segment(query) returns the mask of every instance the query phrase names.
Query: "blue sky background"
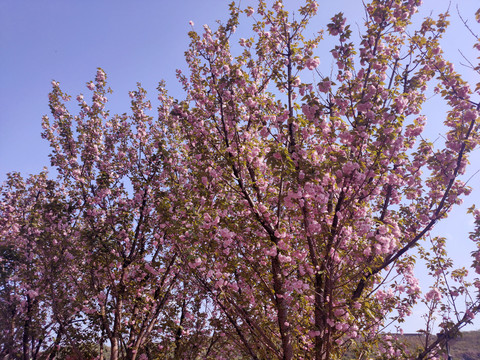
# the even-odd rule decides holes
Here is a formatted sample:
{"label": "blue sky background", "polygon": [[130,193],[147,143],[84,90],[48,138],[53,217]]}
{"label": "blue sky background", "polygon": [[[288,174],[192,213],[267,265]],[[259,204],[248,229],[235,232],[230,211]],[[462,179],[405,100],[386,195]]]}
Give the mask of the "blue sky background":
{"label": "blue sky background", "polygon": [[[156,97],[155,88],[160,80],[165,79],[171,95],[182,98],[183,94],[175,76],[175,68],[185,69],[183,55],[188,43],[189,20],[194,21],[196,31],[201,31],[203,23],[214,27],[216,19],[225,19],[228,13],[228,1],[216,0],[52,0],[0,0],[0,181],[4,181],[6,172],[19,171],[24,175],[41,171],[44,166],[49,166],[49,146],[41,137],[41,116],[48,113],[48,94],[53,79],[60,82],[62,90],[73,96],[86,92],[85,83],[93,79],[98,66],[107,72],[109,85],[115,92],[110,96],[109,107],[112,113],[128,112],[130,100],[127,93],[140,82],[149,93],[153,104]],[[475,23],[473,14],[480,5],[477,0],[453,0],[450,6],[452,26],[446,36],[442,46],[471,83],[479,81],[475,74],[459,64],[464,61],[459,54],[459,49],[474,63],[478,54],[472,50],[473,38],[461,23],[455,7],[457,3],[462,14],[476,32],[480,34],[480,27]],[[469,181],[476,189],[461,209],[457,209],[448,221],[438,226],[436,232],[449,238],[452,255],[461,266],[469,266],[469,253],[474,249],[467,239],[468,233],[473,227],[473,221],[465,215],[465,208],[475,202],[480,205],[480,174]],[[312,24],[312,29],[325,28],[326,21],[338,11],[344,11],[355,32],[357,23],[362,25],[363,9],[361,0],[320,0],[319,15]],[[428,134],[435,139],[440,131],[444,108],[433,99],[433,103],[424,108],[430,122]],[[435,14],[448,8],[449,0],[424,0],[422,15]],[[321,66],[327,74],[332,63],[329,51],[332,43],[327,39],[317,53],[322,62]],[[477,151],[467,178],[480,169],[480,157]],[[421,322],[414,320],[406,324],[405,331],[415,331]],[[285,0],[287,7],[295,7],[301,1]],[[242,0],[242,6],[255,5],[253,0]]]}

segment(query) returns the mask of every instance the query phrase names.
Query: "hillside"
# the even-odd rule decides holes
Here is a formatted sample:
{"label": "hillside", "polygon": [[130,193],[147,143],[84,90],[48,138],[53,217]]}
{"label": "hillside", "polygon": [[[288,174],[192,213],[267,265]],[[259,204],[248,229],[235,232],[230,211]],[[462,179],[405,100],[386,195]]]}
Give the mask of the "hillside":
{"label": "hillside", "polygon": [[[449,342],[450,348],[450,353],[453,360],[480,360],[480,330],[474,331],[462,332],[458,338],[453,339]],[[411,334],[405,334],[404,336],[408,342],[415,346],[420,345],[423,337],[423,335]]]}

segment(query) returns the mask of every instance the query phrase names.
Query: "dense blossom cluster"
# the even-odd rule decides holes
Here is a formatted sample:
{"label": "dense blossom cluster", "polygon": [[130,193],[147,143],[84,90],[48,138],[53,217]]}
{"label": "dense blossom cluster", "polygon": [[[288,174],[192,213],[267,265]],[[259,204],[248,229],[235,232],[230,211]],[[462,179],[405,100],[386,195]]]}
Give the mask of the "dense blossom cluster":
{"label": "dense blossom cluster", "polygon": [[[52,118],[43,117],[43,136],[52,146],[51,163],[60,175],[51,181],[45,172],[25,180],[13,173],[1,189],[0,224],[1,357],[22,358],[104,357],[104,343],[112,360],[121,359],[339,359],[348,356],[358,359],[437,359],[441,346],[479,311],[478,280],[469,288],[466,269],[454,269],[445,251],[445,239],[429,237],[434,226],[471,191],[461,180],[470,154],[480,142],[480,104],[473,99],[474,92],[445,58],[439,44],[448,23],[446,14],[424,20],[410,36],[405,35],[420,0],[374,0],[366,6],[365,30],[357,45],[344,15],[336,14],[327,26],[328,34],[339,41],[331,52],[335,69],[330,77],[319,72],[320,61],[328,61],[327,55],[314,52],[324,34],[306,40],[304,33],[319,7],[314,0],[306,0],[293,21],[279,0],[270,8],[260,0],[257,7],[243,10],[232,4],[230,19],[215,30],[207,26],[198,34],[192,25],[190,46],[186,54],[189,73],[176,72],[188,97],[181,101],[172,99],[160,83],[158,118],[148,115],[152,107],[140,85],[130,93],[132,114],[111,115],[106,106],[108,92],[105,73],[99,68],[94,81],[86,83],[92,101],[79,94],[77,116],[69,110],[69,98],[55,81],[49,97]],[[419,300],[427,305],[425,345],[417,350],[409,349],[382,330],[390,323],[401,325]],[[448,106],[444,147],[436,147],[422,136],[427,119],[422,110],[429,83]],[[434,284],[423,295],[413,271],[416,256],[425,259]],[[253,22],[251,37],[238,39],[239,53],[236,57],[230,47],[242,13]],[[479,244],[480,212],[472,207],[477,227],[470,238]],[[440,317],[441,335],[431,337],[435,317]],[[480,250],[474,253],[474,266],[480,274]],[[459,312],[454,304],[465,299],[465,309]]]}

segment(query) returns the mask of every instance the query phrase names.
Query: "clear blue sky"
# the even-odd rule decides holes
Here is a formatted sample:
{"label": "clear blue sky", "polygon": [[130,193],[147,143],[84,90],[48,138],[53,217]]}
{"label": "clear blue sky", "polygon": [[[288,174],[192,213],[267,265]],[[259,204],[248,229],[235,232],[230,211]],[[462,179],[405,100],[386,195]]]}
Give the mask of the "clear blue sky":
{"label": "clear blue sky", "polygon": [[[41,139],[41,116],[49,113],[47,96],[53,79],[60,82],[63,90],[74,96],[81,92],[85,93],[85,83],[93,78],[97,67],[102,67],[107,73],[110,87],[115,91],[109,105],[113,113],[127,112],[129,104],[128,91],[134,89],[138,81],[150,92],[150,99],[156,99],[155,89],[160,79],[165,79],[172,96],[184,97],[175,78],[175,69],[186,67],[182,56],[188,45],[189,20],[193,21],[200,32],[203,24],[210,24],[213,28],[216,19],[226,19],[229,1],[219,0],[44,0],[0,0],[0,181],[4,181],[6,172],[20,171],[25,175],[41,171],[43,167],[49,165],[47,143]],[[458,1],[462,14],[479,33],[480,27],[474,25],[473,14],[480,3],[476,0],[453,0],[451,6],[453,25],[446,37],[443,48],[451,54],[457,64],[462,60],[457,50],[461,49],[472,62],[478,55],[471,48],[474,39],[460,23],[455,7]],[[465,263],[472,248],[466,237],[473,224],[462,209],[458,209],[450,221],[438,227],[437,231],[451,240],[453,254],[458,261]],[[319,16],[314,25],[320,29],[335,12],[343,11],[356,32],[355,22],[361,24],[363,13],[361,0],[320,0]],[[448,8],[449,0],[424,0],[422,14],[437,13]],[[470,183],[478,188],[465,204],[480,203],[480,178],[478,174]],[[440,122],[443,114],[431,105],[426,111],[429,120]],[[330,54],[318,52],[319,56],[328,73],[331,63]],[[471,168],[470,175],[480,169],[480,157],[477,152]],[[458,64],[456,68],[465,73],[471,82],[480,80]],[[288,6],[300,4],[298,0],[284,0]],[[242,0],[242,6],[254,4],[254,0]],[[428,130],[434,137],[438,132],[434,125]],[[413,323],[405,330],[414,331],[417,325]]]}

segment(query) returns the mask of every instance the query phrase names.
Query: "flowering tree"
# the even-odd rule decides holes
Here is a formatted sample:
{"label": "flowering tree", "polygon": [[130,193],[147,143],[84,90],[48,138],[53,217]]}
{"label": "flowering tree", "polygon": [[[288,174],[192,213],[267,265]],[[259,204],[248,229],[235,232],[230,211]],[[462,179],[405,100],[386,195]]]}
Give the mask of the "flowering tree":
{"label": "flowering tree", "polygon": [[[331,51],[337,70],[329,77],[319,74],[318,81],[310,82],[319,63],[314,51],[321,38],[304,39],[304,34],[310,19],[317,12],[317,3],[309,0],[298,12],[300,19],[291,21],[281,2],[275,2],[271,10],[260,0],[257,9],[247,8],[244,13],[253,17],[253,37],[239,41],[243,51],[234,58],[228,45],[237,25],[239,12],[233,7],[230,21],[213,31],[206,26],[202,36],[191,31],[191,45],[186,57],[190,76],[179,74],[187,94],[190,107],[175,107],[175,114],[183,124],[179,130],[186,141],[185,167],[191,169],[189,182],[198,182],[200,200],[206,204],[199,213],[198,227],[185,235],[199,247],[197,258],[190,263],[201,285],[215,299],[218,310],[233,339],[242,345],[245,354],[253,358],[304,358],[327,359],[341,357],[349,347],[358,359],[370,356],[423,358],[435,355],[435,348],[472,315],[468,311],[452,323],[446,316],[442,324],[444,335],[434,340],[428,337],[424,348],[416,354],[407,354],[379,331],[389,321],[402,322],[422,295],[413,273],[414,257],[412,251],[470,190],[458,177],[464,173],[468,155],[478,143],[478,104],[471,99],[472,91],[443,56],[439,41],[448,24],[446,15],[424,21],[409,37],[405,32],[419,1],[372,1],[366,8],[365,32],[356,48],[351,31],[342,14],[336,15],[328,26],[329,35],[338,37],[338,45]],[[429,82],[451,108],[445,119],[446,139],[442,147],[436,148],[421,136],[426,120],[421,110]],[[467,290],[460,284],[456,295],[450,294],[441,276],[450,271],[440,239],[434,239],[435,257],[420,251],[429,262],[438,286],[427,293],[425,301],[433,312],[448,307],[440,306],[443,294],[450,299]],[[466,271],[452,271],[453,278],[463,284]],[[473,300],[466,305],[476,310],[477,301]]]}
{"label": "flowering tree", "polygon": [[[99,69],[95,81],[86,85],[92,93],[92,104],[87,104],[82,95],[76,97],[80,107],[79,115],[70,115],[65,102],[71,98],[60,90],[58,83],[54,82],[50,100],[53,119],[43,118],[44,136],[52,146],[51,162],[58,172],[58,180],[48,180],[46,172],[25,181],[17,174],[12,174],[1,190],[2,288],[2,309],[4,344],[2,356],[27,359],[68,357],[81,359],[98,356],[103,359],[104,342],[109,339],[109,359],[127,358],[134,360],[139,356],[139,348],[157,358],[191,352],[193,346],[210,339],[204,336],[204,316],[191,314],[199,311],[205,297],[195,292],[180,272],[176,244],[183,223],[176,221],[176,211],[185,207],[182,198],[169,183],[175,180],[175,155],[164,128],[160,121],[154,123],[145,113],[149,106],[142,87],[132,93],[132,115],[110,117],[105,108],[107,90],[105,73]],[[189,334],[177,333],[188,323]],[[174,321],[175,316],[181,317],[181,321]]]}
{"label": "flowering tree", "polygon": [[[105,73],[99,69],[95,81],[87,84],[88,89],[93,92],[90,106],[81,95],[76,98],[81,109],[78,116],[71,115],[63,102],[69,99],[54,81],[50,101],[54,121],[44,118],[44,137],[48,139],[53,149],[52,164],[57,167],[62,183],[68,184],[68,199],[78,214],[74,237],[82,253],[81,272],[77,292],[84,301],[81,313],[87,318],[86,323],[96,328],[101,349],[105,338],[109,339],[111,350],[110,359],[118,359],[121,354],[132,360],[137,358],[139,350],[149,343],[152,334],[159,332],[156,340],[160,342],[176,333],[178,325],[170,322],[169,316],[178,312],[183,316],[191,306],[197,306],[198,299],[185,297],[184,292],[192,293],[179,272],[178,255],[175,243],[182,231],[181,224],[176,219],[176,210],[184,208],[183,200],[169,183],[175,180],[175,150],[167,150],[172,145],[161,121],[153,122],[153,118],[144,114],[151,106],[145,99],[145,92],[141,87],[130,93],[132,114],[110,117],[105,107],[107,93]],[[194,323],[196,332],[203,330],[201,317]],[[179,352],[178,338],[177,340],[175,353]]]}
{"label": "flowering tree", "polygon": [[[42,275],[33,278],[2,264],[2,291],[13,293],[12,286],[18,277],[24,296],[38,292],[52,310],[54,297],[61,300],[59,311],[38,310],[35,320],[42,332],[47,330],[41,314],[63,314],[55,324],[57,345],[74,337],[62,331],[73,317],[88,326],[101,358],[104,340],[109,339],[111,359],[166,358],[339,359],[348,355],[354,358],[437,358],[441,346],[480,310],[475,288],[470,289],[464,268],[455,270],[444,249],[445,240],[428,236],[436,224],[471,190],[461,180],[470,154],[479,142],[479,103],[472,99],[473,91],[445,58],[439,44],[448,24],[447,15],[427,19],[407,33],[420,0],[374,0],[367,5],[364,31],[357,42],[341,13],[334,16],[326,29],[339,43],[331,50],[335,69],[326,77],[317,68],[328,55],[314,53],[324,34],[305,39],[310,20],[317,13],[317,2],[307,0],[293,20],[279,1],[241,9],[232,3],[229,20],[213,31],[206,25],[202,34],[190,31],[191,44],[186,54],[189,73],[177,72],[187,96],[182,102],[170,98],[160,83],[158,119],[146,115],[151,107],[142,88],[132,92],[132,115],[111,116],[105,107],[107,99],[106,74],[100,69],[88,87],[92,92],[91,104],[77,96],[81,112],[73,116],[66,105],[70,99],[54,81],[50,99],[53,121],[44,117],[44,135],[53,148],[51,159],[60,176],[55,183],[44,180],[29,193],[44,193],[49,184],[58,190],[47,202],[49,212],[37,206],[38,198],[24,195],[22,181],[4,186],[1,213],[8,220],[1,223],[4,258],[14,261],[24,248],[17,246],[15,231],[39,229],[62,246],[48,250],[72,271],[71,277],[57,276],[58,289],[70,285],[71,293],[54,289],[47,297],[36,282],[51,273],[36,263],[32,267]],[[419,300],[427,305],[425,344],[413,351],[383,329],[391,323],[400,326]],[[422,137],[426,116],[421,113],[429,83],[450,108],[444,121],[445,142],[437,146]],[[435,285],[423,295],[413,272],[416,256],[426,260]],[[252,20],[251,38],[233,39],[242,13]],[[434,316],[440,316],[440,336],[431,336]],[[27,238],[39,245],[42,238],[36,233]],[[10,309],[23,309],[17,302],[7,301]],[[38,225],[30,220],[40,216],[46,220]],[[461,299],[466,299],[464,310],[457,307]],[[6,330],[2,333],[15,342],[14,336]],[[472,208],[478,226],[479,211]],[[41,248],[28,250],[39,256]],[[16,193],[20,202],[9,202]],[[478,230],[470,237],[478,242]],[[473,266],[479,269],[477,252]],[[30,206],[20,208],[27,199]]]}
{"label": "flowering tree", "polygon": [[68,241],[59,240],[68,234],[68,227],[71,220],[69,209],[62,200],[61,187],[53,181],[47,179],[46,172],[23,181],[19,174],[11,174],[2,191],[1,218],[1,252],[2,256],[1,271],[1,324],[2,330],[0,355],[6,359],[15,358],[34,359],[49,350],[53,353],[52,345],[58,344],[67,332],[73,332],[80,336],[81,330],[75,327],[75,313],[73,309],[78,301],[68,290],[68,283],[79,276],[70,260],[77,249]]}

